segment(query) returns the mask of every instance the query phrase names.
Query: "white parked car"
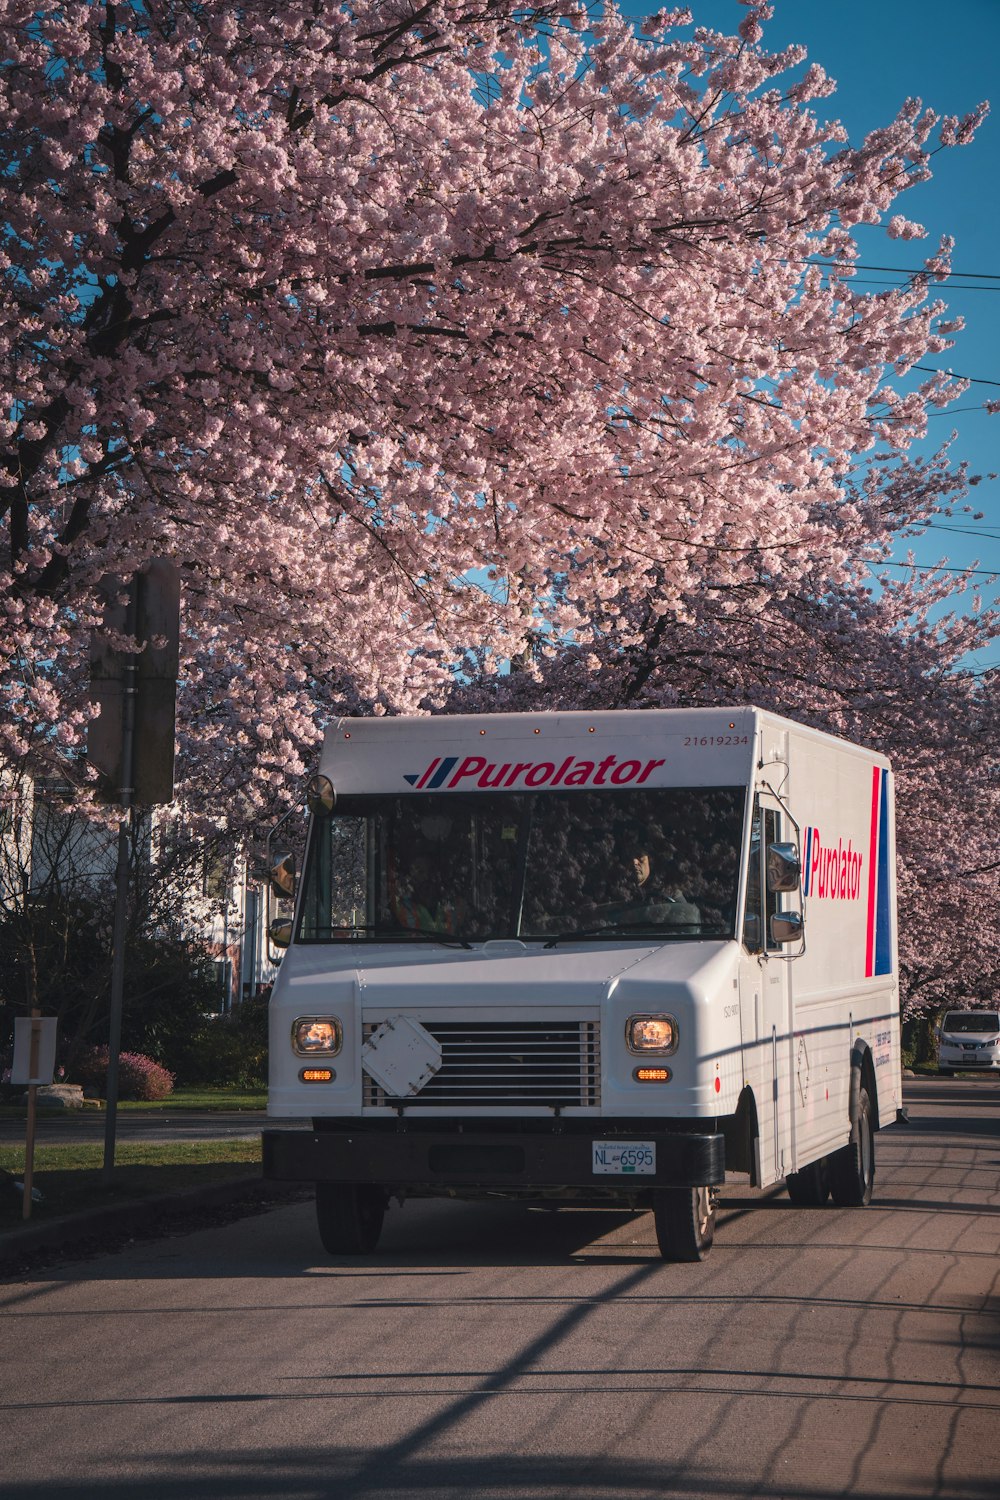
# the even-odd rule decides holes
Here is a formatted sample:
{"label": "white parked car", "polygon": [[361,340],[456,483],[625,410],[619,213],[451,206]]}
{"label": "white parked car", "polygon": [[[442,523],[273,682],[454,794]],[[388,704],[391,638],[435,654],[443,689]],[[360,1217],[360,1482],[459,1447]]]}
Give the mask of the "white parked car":
{"label": "white parked car", "polygon": [[970,1070],[989,1069],[1000,1071],[1000,1012],[992,1010],[947,1011],[937,1031],[939,1048],[938,1055],[938,1071],[942,1074],[950,1074],[956,1070]]}

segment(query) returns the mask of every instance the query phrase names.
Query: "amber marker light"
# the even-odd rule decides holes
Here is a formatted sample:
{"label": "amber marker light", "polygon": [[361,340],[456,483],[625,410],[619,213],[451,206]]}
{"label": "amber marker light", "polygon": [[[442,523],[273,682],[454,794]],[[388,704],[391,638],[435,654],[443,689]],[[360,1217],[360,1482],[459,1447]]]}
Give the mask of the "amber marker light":
{"label": "amber marker light", "polygon": [[644,1083],[669,1082],[672,1076],[671,1069],[664,1067],[637,1067],[633,1072],[633,1078],[638,1082]]}
{"label": "amber marker light", "polygon": [[330,1083],[336,1078],[335,1070],[331,1068],[302,1068],[299,1074],[300,1080],[305,1083]]}

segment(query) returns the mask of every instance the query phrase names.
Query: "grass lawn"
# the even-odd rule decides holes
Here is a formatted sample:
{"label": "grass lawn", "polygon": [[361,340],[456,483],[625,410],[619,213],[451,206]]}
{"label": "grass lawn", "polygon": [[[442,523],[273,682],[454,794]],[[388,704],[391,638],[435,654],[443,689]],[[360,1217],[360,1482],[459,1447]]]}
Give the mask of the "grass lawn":
{"label": "grass lawn", "polygon": [[[44,1200],[33,1205],[31,1223],[67,1213],[183,1189],[208,1185],[235,1176],[251,1174],[261,1163],[260,1141],[206,1141],[161,1143],[117,1143],[114,1180],[109,1188],[102,1184],[103,1143],[36,1145],[34,1165],[34,1185]],[[24,1167],[24,1146],[0,1146],[0,1167],[20,1180]],[[0,1202],[0,1230],[13,1229],[22,1225],[20,1201],[13,1203]]]}
{"label": "grass lawn", "polygon": [[146,1102],[119,1101],[119,1109],[129,1110],[160,1109],[166,1110],[227,1111],[265,1110],[267,1101],[266,1087],[255,1090],[243,1090],[218,1086],[178,1087],[163,1100],[151,1104]]}

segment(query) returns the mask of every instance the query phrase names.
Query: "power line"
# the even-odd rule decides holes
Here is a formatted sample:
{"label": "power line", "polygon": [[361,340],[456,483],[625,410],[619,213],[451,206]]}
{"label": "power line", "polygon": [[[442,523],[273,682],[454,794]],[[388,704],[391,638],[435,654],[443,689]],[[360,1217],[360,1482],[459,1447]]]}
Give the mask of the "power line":
{"label": "power line", "polygon": [[968,569],[956,566],[933,564],[905,563],[891,562],[881,562],[873,565],[875,569],[885,567],[894,568],[910,571],[941,573],[947,572],[966,575],[970,577],[981,576],[993,579],[1000,578],[1000,566],[996,569]]}
{"label": "power line", "polygon": [[959,533],[972,536],[978,539],[1000,541],[1000,533],[992,530],[989,526],[985,528],[957,526],[929,521],[913,523],[915,528],[920,530],[931,529]]}
{"label": "power line", "polygon": [[[899,288],[904,284],[897,282],[890,282],[858,277],[852,279],[852,285],[875,286],[894,288]],[[1000,293],[1000,285],[960,285],[951,290],[962,292],[971,290],[987,292]]]}
{"label": "power line", "polygon": [[951,270],[936,272],[923,268],[918,269],[874,264],[857,261],[820,260],[813,258],[805,258],[800,263],[817,265],[829,269],[844,269],[874,271],[910,276],[932,276],[936,279],[962,279],[1000,282],[1000,273],[979,272],[975,273]]}
{"label": "power line", "polygon": [[1000,388],[1000,381],[982,378],[972,377],[952,371],[938,369],[921,365],[913,365],[911,368],[922,372],[948,376],[950,378],[966,381],[972,384],[981,384]]}
{"label": "power line", "polygon": [[[957,408],[950,407],[926,412],[925,414],[928,418],[935,417],[952,417],[958,414],[976,412],[986,412],[986,407],[984,403],[976,406]],[[894,421],[898,419],[887,418],[878,420]]]}

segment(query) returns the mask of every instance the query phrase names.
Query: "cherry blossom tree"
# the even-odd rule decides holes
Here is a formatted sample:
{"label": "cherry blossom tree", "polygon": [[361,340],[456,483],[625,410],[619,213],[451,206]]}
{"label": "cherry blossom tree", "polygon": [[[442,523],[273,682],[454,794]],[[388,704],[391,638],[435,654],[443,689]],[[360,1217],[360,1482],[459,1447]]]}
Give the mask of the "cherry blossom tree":
{"label": "cherry blossom tree", "polygon": [[[218,816],[253,817],[288,789],[332,713],[427,708],[443,700],[468,649],[491,671],[542,631],[579,638],[648,606],[664,630],[707,590],[722,641],[762,609],[844,588],[900,525],[931,514],[949,480],[923,486],[907,451],[962,382],[913,370],[948,348],[954,329],[932,288],[948,271],[949,242],[932,248],[907,286],[871,292],[854,285],[860,225],[906,240],[923,234],[897,207],[938,149],[968,142],[982,113],[943,119],[914,99],[857,146],[810,107],[833,86],[800,49],[766,50],[763,4],[734,5],[734,35],[693,28],[685,11],[662,11],[637,32],[612,7],[496,0],[244,0],[241,6],[0,0],[7,56],[0,68],[1,286],[0,506],[4,573],[0,609],[0,759],[76,778],[86,802],[87,649],[102,575],[127,576],[154,554],[174,559],[183,573],[180,781],[189,805]],[[850,479],[856,454],[881,452],[863,484]]]}
{"label": "cherry blossom tree", "polygon": [[896,774],[900,973],[905,1016],[953,1004],[992,1003],[1000,986],[1000,931],[996,919],[1000,853],[1000,786],[996,774],[996,745],[1000,736],[1000,670],[979,674],[966,664],[1000,637],[1000,616],[969,597],[970,576],[915,569],[900,582],[883,574],[818,590],[808,578],[773,599],[750,597],[741,611],[707,590],[691,596],[680,610],[665,612],[657,606],[655,579],[644,575],[625,607],[617,596],[614,610],[592,621],[591,638],[582,644],[538,632],[516,671],[504,677],[475,671],[454,691],[449,706],[459,710],[593,709],[757,704],[891,755]]}

